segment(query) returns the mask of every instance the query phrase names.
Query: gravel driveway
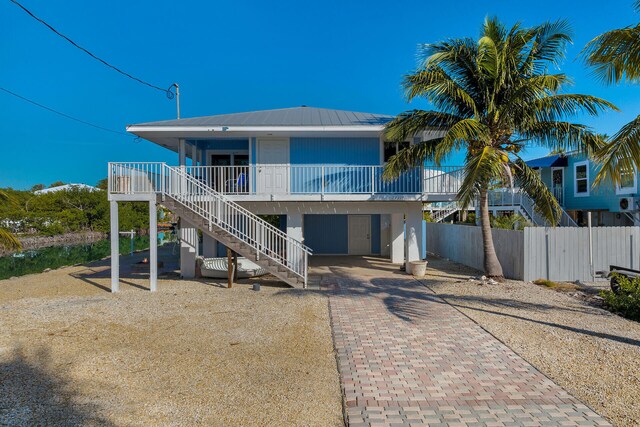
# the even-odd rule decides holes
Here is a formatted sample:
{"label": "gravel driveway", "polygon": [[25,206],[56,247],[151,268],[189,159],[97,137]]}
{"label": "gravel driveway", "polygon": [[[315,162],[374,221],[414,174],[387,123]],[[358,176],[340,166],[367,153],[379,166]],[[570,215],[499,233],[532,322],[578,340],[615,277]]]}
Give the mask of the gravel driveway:
{"label": "gravel driveway", "polygon": [[329,321],[326,296],[310,292],[302,294],[287,288],[263,285],[261,292],[253,292],[247,283],[228,290],[211,282],[160,280],[158,293],[147,292],[147,279],[124,276],[121,293],[113,295],[101,288],[110,285],[103,261],[92,267],[72,267],[0,282],[0,425],[105,425],[109,426],[190,425],[342,425],[342,401]]}

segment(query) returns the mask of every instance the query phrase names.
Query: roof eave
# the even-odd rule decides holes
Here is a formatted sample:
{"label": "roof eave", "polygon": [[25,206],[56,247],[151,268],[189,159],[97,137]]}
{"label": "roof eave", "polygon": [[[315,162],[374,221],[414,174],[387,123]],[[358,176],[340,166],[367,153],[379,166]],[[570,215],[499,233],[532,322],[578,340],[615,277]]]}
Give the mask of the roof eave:
{"label": "roof eave", "polygon": [[129,125],[126,129],[129,133],[146,132],[218,132],[233,133],[242,132],[240,133],[255,132],[259,133],[266,132],[320,132],[324,131],[331,132],[380,132],[384,129],[384,125],[356,125],[334,126],[218,126],[161,126]]}

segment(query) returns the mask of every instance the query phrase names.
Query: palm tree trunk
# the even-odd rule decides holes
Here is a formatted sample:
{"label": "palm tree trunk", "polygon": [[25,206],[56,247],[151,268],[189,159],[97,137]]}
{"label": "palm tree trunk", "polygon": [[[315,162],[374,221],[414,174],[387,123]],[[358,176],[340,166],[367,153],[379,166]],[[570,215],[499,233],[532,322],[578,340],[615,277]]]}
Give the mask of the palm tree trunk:
{"label": "palm tree trunk", "polygon": [[484,270],[486,276],[496,279],[501,279],[504,277],[502,268],[497,256],[493,242],[490,220],[488,200],[488,193],[487,189],[482,189],[480,192],[480,221],[483,241],[484,263]]}

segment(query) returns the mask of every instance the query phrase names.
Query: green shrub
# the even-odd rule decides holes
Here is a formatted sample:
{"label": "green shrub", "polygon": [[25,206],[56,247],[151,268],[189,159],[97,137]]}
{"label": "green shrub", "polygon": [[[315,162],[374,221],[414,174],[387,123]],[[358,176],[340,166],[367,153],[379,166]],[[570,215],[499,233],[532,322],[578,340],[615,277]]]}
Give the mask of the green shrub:
{"label": "green shrub", "polygon": [[602,291],[600,294],[604,299],[606,305],[609,310],[622,316],[632,320],[640,321],[640,278],[628,279],[627,277],[613,273],[621,289],[617,293],[610,290]]}
{"label": "green shrub", "polygon": [[522,231],[525,227],[532,226],[522,215],[516,214],[512,214],[510,215],[503,215],[496,217],[492,218],[491,225],[492,227],[496,228],[512,230],[517,230]]}

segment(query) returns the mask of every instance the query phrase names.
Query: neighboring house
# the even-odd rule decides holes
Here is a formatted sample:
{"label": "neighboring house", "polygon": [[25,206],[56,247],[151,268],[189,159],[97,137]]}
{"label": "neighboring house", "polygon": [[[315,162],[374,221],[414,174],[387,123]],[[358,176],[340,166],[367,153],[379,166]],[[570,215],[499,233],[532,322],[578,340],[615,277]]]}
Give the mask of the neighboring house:
{"label": "neighboring house", "polygon": [[[576,152],[564,154],[554,154],[526,161],[529,166],[538,172],[542,180],[558,201],[563,210],[559,226],[587,226],[587,212],[592,212],[592,225],[597,226],[627,226],[640,225],[640,191],[637,174],[628,175],[621,186],[615,186],[611,183],[605,183],[594,189],[593,184],[598,170],[595,164],[584,154]],[[511,189],[505,188],[492,191],[489,195],[489,206],[494,216],[515,212],[520,213],[535,226],[548,226],[547,221],[535,211],[533,200],[517,188]],[[436,222],[446,221],[461,210],[457,202],[451,202],[427,204],[425,210],[430,211],[432,219]],[[475,209],[472,205],[469,210]]]}
{"label": "neighboring house", "polygon": [[89,185],[83,184],[71,184],[67,184],[49,188],[34,191],[34,194],[39,195],[58,192],[61,191],[82,190],[94,192],[92,191],[100,191],[100,189]]}
{"label": "neighboring house", "polygon": [[607,226],[623,226],[640,225],[640,191],[637,172],[624,178],[622,186],[615,186],[607,181],[594,189],[593,184],[598,170],[597,166],[582,153],[572,152],[573,153],[551,155],[541,158],[528,161],[528,165],[537,170],[546,186],[550,189],[565,211],[575,220],[578,225],[587,225],[587,212],[592,212],[592,225]]}
{"label": "neighboring house", "polygon": [[[253,260],[294,286],[306,284],[308,255],[381,255],[398,264],[421,259],[422,204],[425,200],[442,201],[451,200],[458,191],[459,179],[451,179],[453,168],[417,168],[390,182],[381,179],[385,161],[405,144],[412,144],[413,140],[387,147],[383,137],[384,126],[393,116],[304,107],[230,114],[128,125],[127,131],[177,153],[177,167],[154,163],[109,163],[109,185],[112,214],[117,229],[117,201],[148,200],[153,211],[160,201],[181,217],[181,273],[184,278],[195,275],[195,255],[201,252],[206,257],[225,256],[222,244]],[[203,233],[202,248],[198,248],[197,229]],[[269,216],[270,224],[253,215]],[[117,287],[117,270],[112,283]]]}

